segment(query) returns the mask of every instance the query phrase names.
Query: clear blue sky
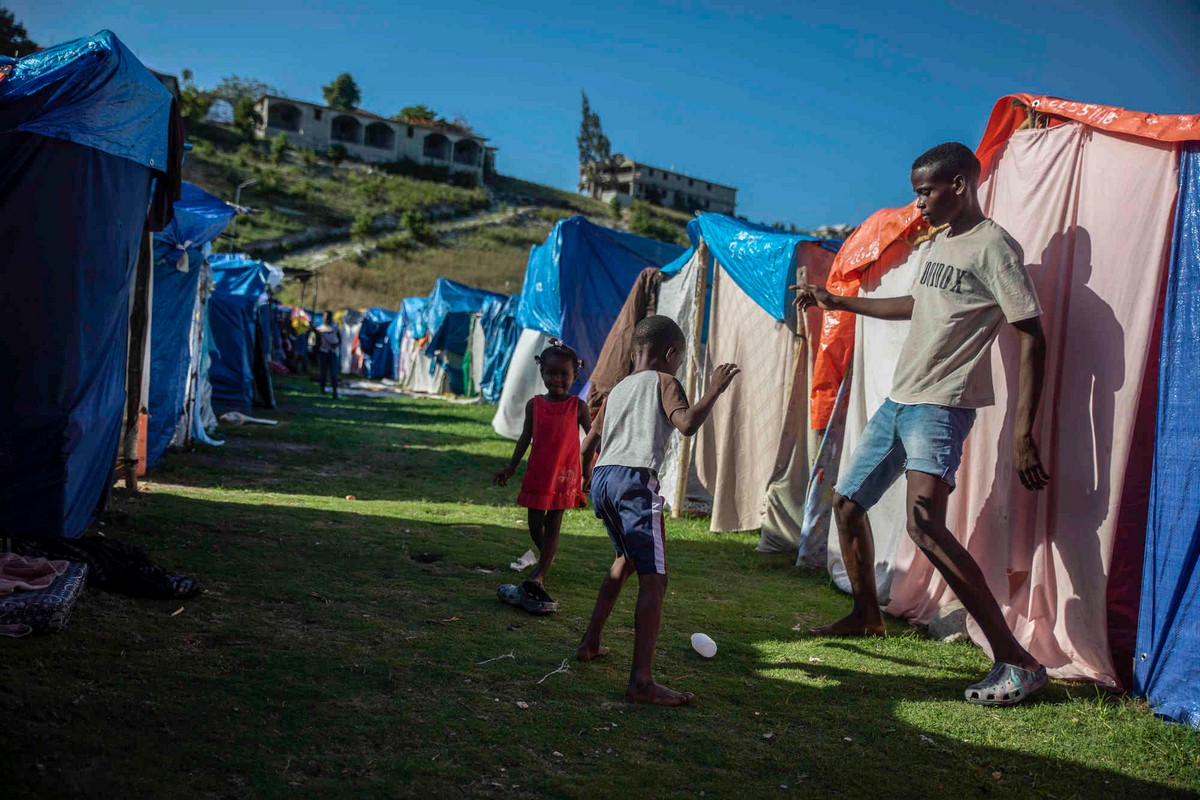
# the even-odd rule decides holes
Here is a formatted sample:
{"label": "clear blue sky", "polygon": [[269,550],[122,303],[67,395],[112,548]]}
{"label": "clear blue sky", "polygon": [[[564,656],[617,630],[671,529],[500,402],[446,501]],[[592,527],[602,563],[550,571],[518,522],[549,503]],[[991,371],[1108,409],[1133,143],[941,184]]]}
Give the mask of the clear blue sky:
{"label": "clear blue sky", "polygon": [[261,79],[295,98],[321,101],[321,87],[341,71],[352,72],[363,92],[362,107],[387,116],[407,104],[426,103],[448,117],[461,114],[499,147],[498,168],[507,174],[574,189],[581,88],[587,91],[616,152],[738,187],[739,212],[755,220],[793,222],[803,227],[842,222],[855,224],[878,207],[908,201],[908,164],[925,148],[949,139],[977,144],[994,101],[1004,93],[1026,91],[1161,113],[1200,112],[1200,2],[1193,0],[1126,2],[864,2],[837,9],[833,3],[633,3],[609,7],[571,2],[437,2],[230,0],[130,2],[107,0],[10,0],[7,5],[42,46],[111,28],[148,66],[176,74],[189,67],[203,87],[232,72]]}

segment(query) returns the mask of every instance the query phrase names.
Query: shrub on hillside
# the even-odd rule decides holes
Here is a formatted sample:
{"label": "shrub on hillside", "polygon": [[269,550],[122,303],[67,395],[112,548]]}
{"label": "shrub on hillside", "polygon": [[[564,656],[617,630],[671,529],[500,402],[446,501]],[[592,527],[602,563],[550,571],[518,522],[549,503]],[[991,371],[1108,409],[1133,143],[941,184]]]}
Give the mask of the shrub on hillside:
{"label": "shrub on hillside", "polygon": [[249,166],[258,159],[259,153],[256,147],[252,144],[248,142],[244,142],[238,147],[237,154],[237,158],[241,166],[245,167]]}
{"label": "shrub on hillside", "polygon": [[424,243],[429,243],[436,239],[436,235],[431,224],[420,212],[410,210],[405,212],[402,218],[402,224],[414,240]]}
{"label": "shrub on hillside", "polygon": [[353,220],[350,227],[350,236],[353,240],[358,241],[364,240],[370,236],[373,218],[369,213],[359,213]]}
{"label": "shrub on hillside", "polygon": [[329,147],[326,153],[326,157],[335,164],[339,164],[345,160],[349,154],[345,146],[339,143],[332,143]]}
{"label": "shrub on hillside", "polygon": [[297,152],[301,162],[306,166],[314,166],[317,164],[319,157],[315,150],[308,148],[299,148]]}
{"label": "shrub on hillside", "polygon": [[615,193],[609,202],[609,207],[614,217],[619,220],[622,215],[622,205],[618,196]]}
{"label": "shrub on hillside", "polygon": [[271,140],[270,153],[272,162],[276,164],[282,164],[291,150],[291,146],[285,133],[281,132]]}
{"label": "shrub on hillside", "polygon": [[677,227],[654,216],[648,203],[638,200],[631,204],[628,223],[630,231],[636,234],[666,242],[679,243],[684,236]]}

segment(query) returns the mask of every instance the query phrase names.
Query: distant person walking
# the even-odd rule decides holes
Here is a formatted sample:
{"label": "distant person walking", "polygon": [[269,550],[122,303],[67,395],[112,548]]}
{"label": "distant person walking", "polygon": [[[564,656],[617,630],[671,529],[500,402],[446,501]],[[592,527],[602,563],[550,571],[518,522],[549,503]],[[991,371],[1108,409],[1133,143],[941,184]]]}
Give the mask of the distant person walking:
{"label": "distant person walking", "polygon": [[334,400],[338,400],[338,380],[340,368],[340,357],[341,335],[340,329],[336,322],[332,311],[326,311],[321,324],[316,329],[319,366],[319,381],[322,395],[324,395],[327,381],[332,387],[332,395]]}

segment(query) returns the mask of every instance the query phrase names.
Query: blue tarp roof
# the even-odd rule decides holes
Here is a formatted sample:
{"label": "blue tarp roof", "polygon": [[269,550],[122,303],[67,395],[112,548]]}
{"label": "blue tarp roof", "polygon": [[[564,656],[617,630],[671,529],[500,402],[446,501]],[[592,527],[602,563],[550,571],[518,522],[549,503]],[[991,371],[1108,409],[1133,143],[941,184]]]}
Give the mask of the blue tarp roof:
{"label": "blue tarp roof", "polygon": [[1196,446],[1200,439],[1200,145],[1188,144],[1181,153],[1180,186],[1163,316],[1156,436],[1145,549],[1134,676],[1134,690],[1147,698],[1157,714],[1200,729],[1200,449]]}
{"label": "blue tarp roof", "polygon": [[0,57],[6,78],[0,82],[0,134],[5,134],[6,157],[0,161],[0,219],[5,220],[5,235],[0,237],[0,357],[0,469],[0,533],[79,536],[107,498],[112,482],[124,409],[130,288],[150,200],[152,170],[165,169],[170,95],[113,35],[106,33],[14,60]]}
{"label": "blue tarp roof", "polygon": [[174,203],[174,215],[172,221],[161,231],[154,234],[156,263],[173,255],[172,268],[186,248],[190,260],[203,257],[203,247],[218,237],[237,213],[233,206],[190,183],[184,181],[181,186],[181,198]]}
{"label": "blue tarp roof", "polygon": [[675,260],[684,251],[682,247],[599,226],[581,217],[572,217],[556,224],[545,242],[532,248],[527,266],[517,318],[520,327],[533,329],[560,338],[576,349],[585,363],[579,385],[583,383],[628,295],[639,273],[647,267],[661,268]]}
{"label": "blue tarp roof", "polygon": [[163,172],[167,169],[168,129],[172,96],[153,74],[143,66],[114,34],[106,30],[87,38],[76,39],[18,59],[0,57],[0,69],[9,68],[8,76],[0,83],[0,131],[21,131],[72,142],[132,161]]}
{"label": "blue tarp roof", "polygon": [[481,313],[489,299],[495,299],[502,303],[507,298],[503,295],[469,286],[444,278],[438,278],[428,299],[425,314],[427,331],[436,333],[446,316],[452,313]]}
{"label": "blue tarp roof", "polygon": [[253,403],[255,350],[256,336],[259,324],[257,309],[259,299],[267,286],[267,269],[264,263],[244,255],[223,254],[210,257],[215,283],[209,306],[212,336],[220,358],[213,361],[209,374],[214,408],[220,413],[230,410],[248,411]]}
{"label": "blue tarp roof", "polygon": [[664,268],[664,272],[676,272],[690,259],[700,237],[704,238],[711,252],[743,291],[777,320],[785,320],[789,303],[788,288],[794,281],[793,263],[795,247],[802,243],[812,243],[836,253],[843,241],[786,232],[716,213],[705,213],[690,221],[686,227],[692,246],[673,263]]}
{"label": "blue tarp roof", "polygon": [[[235,213],[233,207],[185,181],[182,185],[181,199],[175,203],[173,220],[163,231],[154,234],[155,247],[149,397],[150,416],[147,439],[147,465],[154,467],[169,445],[184,407],[190,365],[190,337],[193,310],[203,269],[204,247],[222,232]],[[185,272],[178,269],[185,249],[188,255]]]}

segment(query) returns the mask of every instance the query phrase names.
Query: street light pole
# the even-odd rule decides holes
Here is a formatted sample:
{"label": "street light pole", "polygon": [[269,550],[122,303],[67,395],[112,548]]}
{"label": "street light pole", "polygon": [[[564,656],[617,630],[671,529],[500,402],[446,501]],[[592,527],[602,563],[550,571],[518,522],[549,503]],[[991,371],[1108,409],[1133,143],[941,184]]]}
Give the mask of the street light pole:
{"label": "street light pole", "polygon": [[230,235],[230,239],[229,252],[232,253],[236,237],[238,218],[240,215],[240,196],[242,189],[258,183],[258,179],[252,179],[242,183],[237,186],[234,205],[239,208],[239,213],[234,218]]}

